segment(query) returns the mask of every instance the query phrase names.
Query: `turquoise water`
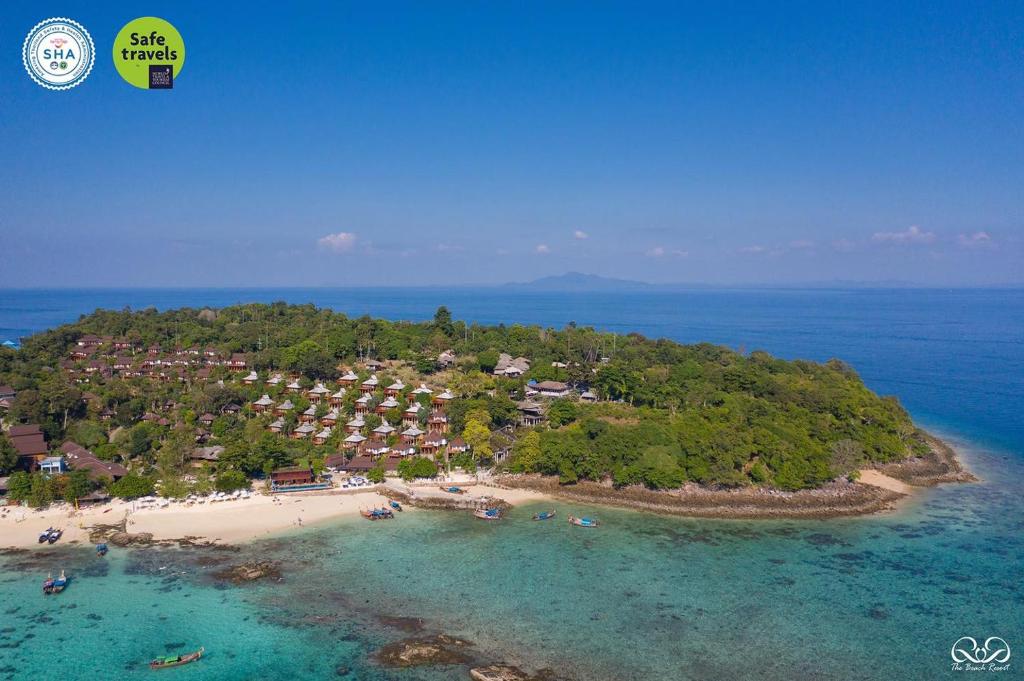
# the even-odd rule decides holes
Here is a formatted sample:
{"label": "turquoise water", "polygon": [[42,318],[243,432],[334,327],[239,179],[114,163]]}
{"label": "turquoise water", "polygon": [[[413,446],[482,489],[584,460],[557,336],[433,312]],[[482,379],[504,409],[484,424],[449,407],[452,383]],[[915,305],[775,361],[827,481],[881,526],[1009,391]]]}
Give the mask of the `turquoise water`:
{"label": "turquoise water", "polygon": [[[242,548],[238,553],[191,549],[117,550],[100,560],[88,548],[63,547],[0,557],[0,679],[142,678],[149,658],[205,645],[209,654],[200,662],[165,674],[194,679],[467,679],[464,667],[394,671],[377,666],[372,654],[384,644],[409,635],[407,618],[422,618],[425,632],[441,631],[473,640],[480,661],[506,660],[529,668],[552,667],[573,679],[950,679],[949,648],[960,636],[1002,636],[1016,652],[1024,638],[1022,499],[1024,495],[1024,297],[1019,291],[775,292],[695,292],[664,297],[529,296],[514,303],[487,295],[378,292],[361,298],[358,305],[392,317],[426,318],[437,303],[448,303],[457,315],[494,322],[502,309],[524,321],[554,324],[576,321],[690,340],[703,338],[748,348],[762,347],[786,357],[848,358],[874,389],[899,395],[918,420],[956,444],[982,483],[929,489],[897,513],[866,518],[807,522],[696,521],[556,503],[560,518],[540,524],[528,520],[535,508],[517,509],[501,523],[483,523],[463,514],[405,513],[392,522],[339,521]],[[0,327],[15,328],[25,309],[43,310],[47,325],[73,318],[84,294],[0,292]],[[235,587],[211,579],[212,562],[258,558],[282,560],[283,581]],[[45,599],[38,590],[45,572],[63,567],[76,578],[65,594]],[[159,292],[165,305],[204,304],[214,295],[246,299],[238,292]],[[97,305],[142,304],[147,292],[107,292]],[[605,522],[597,531],[567,526],[568,512],[595,514]],[[286,290],[267,298],[314,295]],[[1017,676],[1016,656],[1002,679]]]}

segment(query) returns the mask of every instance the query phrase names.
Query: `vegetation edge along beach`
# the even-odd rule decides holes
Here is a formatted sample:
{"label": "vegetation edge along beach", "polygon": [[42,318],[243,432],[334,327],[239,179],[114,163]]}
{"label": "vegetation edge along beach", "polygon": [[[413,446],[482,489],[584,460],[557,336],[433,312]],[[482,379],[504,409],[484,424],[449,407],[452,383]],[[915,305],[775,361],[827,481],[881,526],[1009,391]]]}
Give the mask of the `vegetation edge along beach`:
{"label": "vegetation edge along beach", "polygon": [[309,305],[274,303],[221,308],[97,312],[23,340],[21,349],[0,348],[0,469],[8,502],[40,508],[62,500],[72,505],[157,495],[173,500],[264,486],[272,491],[321,494],[354,477],[382,481],[471,480],[506,489],[519,488],[571,500],[691,516],[752,518],[832,517],[885,510],[917,486],[972,480],[949,446],[915,426],[896,398],[876,396],[844,362],[786,361],[760,351],[745,353],[705,343],[690,345],[569,325],[562,329],[510,325],[484,326],[457,321],[444,306],[426,323],[355,318]]}

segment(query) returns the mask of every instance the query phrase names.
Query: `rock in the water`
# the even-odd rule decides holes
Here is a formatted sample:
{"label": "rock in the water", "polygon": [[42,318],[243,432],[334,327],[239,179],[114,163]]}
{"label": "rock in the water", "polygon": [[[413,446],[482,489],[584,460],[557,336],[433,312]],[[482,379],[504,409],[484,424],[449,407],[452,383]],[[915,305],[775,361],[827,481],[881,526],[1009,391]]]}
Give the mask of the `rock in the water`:
{"label": "rock in the water", "polygon": [[387,645],[378,652],[377,656],[381,663],[389,666],[400,667],[406,667],[426,665],[466,664],[470,660],[464,649],[472,644],[466,641],[445,635],[440,635],[424,638],[410,638]]}
{"label": "rock in the water", "polygon": [[119,547],[124,547],[132,545],[147,545],[153,542],[153,534],[144,532],[140,533],[131,533],[120,531],[108,534],[107,541],[112,544]]}
{"label": "rock in the water", "polygon": [[515,666],[498,664],[470,669],[470,676],[477,681],[556,681],[551,670],[543,670],[534,675],[529,674]]}
{"label": "rock in the water", "polygon": [[213,573],[213,577],[230,581],[237,584],[267,578],[277,579],[281,577],[280,567],[275,561],[256,561],[228,567]]}

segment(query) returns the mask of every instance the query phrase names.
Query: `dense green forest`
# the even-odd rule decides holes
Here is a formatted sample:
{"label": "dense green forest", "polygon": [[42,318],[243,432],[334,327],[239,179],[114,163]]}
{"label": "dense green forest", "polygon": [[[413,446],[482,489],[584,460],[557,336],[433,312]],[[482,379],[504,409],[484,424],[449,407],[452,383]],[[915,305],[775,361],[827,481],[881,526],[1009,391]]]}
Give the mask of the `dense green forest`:
{"label": "dense green forest", "polygon": [[[365,376],[364,359],[388,360],[388,367],[377,370],[382,385],[393,377],[450,388],[456,397],[449,409],[452,428],[474,447],[459,463],[466,467],[487,463],[500,444],[489,437],[503,428],[511,443],[511,455],[501,465],[511,470],[558,475],[564,483],[611,478],[617,485],[643,484],[653,488],[674,488],[687,481],[728,486],[763,484],[786,489],[812,488],[868,463],[892,461],[925,451],[924,440],[896,399],[875,396],[843,362],[783,361],[762,352],[743,354],[719,346],[647,339],[638,334],[615,335],[573,325],[559,330],[515,325],[483,326],[456,321],[443,306],[431,321],[415,323],[351,317],[309,305],[244,304],[219,310],[98,311],[70,324],[25,339],[20,350],[0,349],[0,382],[18,390],[5,422],[39,423],[55,445],[70,438],[104,458],[124,462],[137,476],[159,477],[179,492],[199,415],[214,414],[209,441],[227,448],[217,463],[200,472],[198,484],[213,485],[217,475],[232,471],[258,476],[278,466],[299,462],[316,466],[339,449],[337,437],[321,446],[268,434],[265,419],[250,413],[250,402],[269,390],[266,385],[245,386],[224,366],[199,379],[192,372],[182,382],[94,375],[85,384],[70,377],[90,360],[69,361],[69,352],[86,333],[130,340],[137,357],[156,344],[166,353],[178,348],[214,348],[224,356],[242,352],[264,382],[270,370],[301,376],[304,386],[331,381],[352,366]],[[525,398],[529,380],[565,381],[576,389],[570,397],[545,401],[546,419],[539,427],[518,427],[516,402]],[[528,358],[531,368],[520,378],[491,375],[500,353]],[[441,367],[437,357],[446,350],[455,353],[454,365]],[[596,403],[581,403],[579,393],[588,389],[600,398]],[[229,403],[244,407],[237,417],[221,413]],[[167,418],[164,424],[140,418],[152,412]],[[301,397],[295,400],[298,410],[308,406]]]}

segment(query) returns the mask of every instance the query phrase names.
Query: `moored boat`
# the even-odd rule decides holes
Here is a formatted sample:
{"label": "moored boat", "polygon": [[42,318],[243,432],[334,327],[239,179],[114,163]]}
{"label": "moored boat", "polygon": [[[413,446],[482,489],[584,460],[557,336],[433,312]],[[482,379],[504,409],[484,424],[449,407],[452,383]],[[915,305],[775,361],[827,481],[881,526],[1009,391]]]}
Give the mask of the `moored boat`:
{"label": "moored boat", "polygon": [[474,511],[474,516],[480,519],[489,520],[498,520],[502,518],[501,510],[497,508],[489,508],[485,509],[478,509]]}
{"label": "moored boat", "polygon": [[51,527],[41,533],[38,538],[38,543],[46,543],[49,539],[51,533],[55,531],[53,527]]}
{"label": "moored boat", "polygon": [[103,543],[96,545],[96,552],[98,556],[105,556],[108,551],[108,547],[106,543]]}
{"label": "moored boat", "polygon": [[54,529],[56,530],[51,531],[47,540],[49,544],[53,544],[62,537],[63,531],[59,529]]}
{"label": "moored boat", "polygon": [[402,513],[403,509],[400,503],[396,501],[392,500],[389,505],[393,509]]}
{"label": "moored boat", "polygon": [[69,581],[64,572],[63,569],[57,579],[52,578],[52,575],[48,575],[48,577],[43,584],[43,592],[48,595],[60,593],[65,589]]}
{"label": "moored boat", "polygon": [[533,521],[540,521],[549,520],[555,517],[557,511],[553,510],[551,510],[538,513],[533,515]]}
{"label": "moored boat", "polygon": [[205,651],[205,647],[200,647],[197,651],[183,655],[157,658],[149,662],[150,669],[159,669],[175,667],[190,663],[200,659]]}
{"label": "moored boat", "polygon": [[454,494],[465,494],[467,491],[457,486],[440,486],[441,491],[442,491]]}
{"label": "moored boat", "polygon": [[595,519],[586,517],[577,518],[577,517],[570,515],[568,518],[570,523],[577,526],[586,527],[599,527],[599,521]]}
{"label": "moored boat", "polygon": [[371,520],[388,519],[392,519],[394,516],[393,512],[387,508],[375,508],[371,509],[360,509],[360,514],[365,518]]}

